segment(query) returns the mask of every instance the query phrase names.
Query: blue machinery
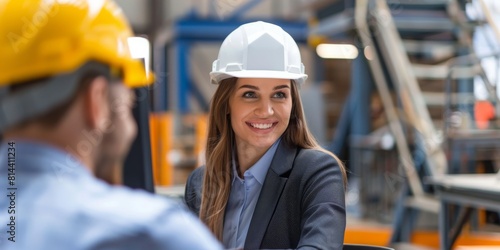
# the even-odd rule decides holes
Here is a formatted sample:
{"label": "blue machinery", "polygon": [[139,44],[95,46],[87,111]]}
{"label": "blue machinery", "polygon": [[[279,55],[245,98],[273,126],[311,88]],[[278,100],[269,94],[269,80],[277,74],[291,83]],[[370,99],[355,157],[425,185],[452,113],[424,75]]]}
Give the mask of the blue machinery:
{"label": "blue machinery", "polygon": [[[155,59],[155,71],[158,78],[156,87],[160,88],[157,92],[153,106],[155,111],[161,111],[170,110],[174,108],[181,114],[186,114],[191,110],[188,101],[190,96],[194,97],[200,106],[206,111],[208,111],[208,102],[193,82],[190,71],[189,57],[191,46],[197,43],[210,43],[212,42],[221,43],[228,34],[242,24],[255,20],[245,20],[237,19],[237,17],[243,14],[259,3],[261,0],[251,0],[242,6],[234,10],[228,14],[226,20],[217,20],[216,18],[206,19],[201,19],[193,12],[185,18],[176,21],[173,27],[173,35],[160,44],[155,47],[155,54],[160,56]],[[308,33],[307,23],[303,21],[265,20],[278,25],[286,31],[299,43],[304,43],[307,41]],[[170,107],[168,97],[172,90],[167,88],[173,84],[168,82],[168,74],[161,72],[166,72],[169,64],[168,48],[175,45],[175,56],[177,63],[177,82],[175,83],[177,88],[177,107]],[[214,0],[212,11],[212,16],[214,16],[217,6]]]}

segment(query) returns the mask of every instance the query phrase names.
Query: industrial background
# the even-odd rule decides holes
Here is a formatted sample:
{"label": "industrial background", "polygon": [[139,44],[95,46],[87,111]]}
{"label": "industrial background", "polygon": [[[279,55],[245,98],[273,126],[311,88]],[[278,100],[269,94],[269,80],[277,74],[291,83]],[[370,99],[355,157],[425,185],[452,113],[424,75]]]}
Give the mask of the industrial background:
{"label": "industrial background", "polygon": [[[139,137],[127,162],[125,181],[129,186],[147,188],[163,195],[178,197],[183,194],[186,178],[192,170],[203,163],[203,150],[206,134],[208,105],[215,86],[210,84],[208,73],[224,38],[238,26],[249,21],[261,20],[281,25],[299,44],[308,79],[301,90],[306,116],[312,132],[324,147],[338,155],[348,167],[349,181],[346,197],[348,214],[345,242],[352,243],[392,246],[396,249],[500,249],[500,174],[497,174],[500,143],[500,104],[498,91],[500,60],[500,1],[489,0],[158,0],[117,0],[138,35],[147,38],[151,44],[151,57],[145,60],[155,72],[157,79],[152,87],[138,91],[138,101],[147,100],[136,116],[140,128]],[[147,167],[139,170],[132,168],[138,164]]]}

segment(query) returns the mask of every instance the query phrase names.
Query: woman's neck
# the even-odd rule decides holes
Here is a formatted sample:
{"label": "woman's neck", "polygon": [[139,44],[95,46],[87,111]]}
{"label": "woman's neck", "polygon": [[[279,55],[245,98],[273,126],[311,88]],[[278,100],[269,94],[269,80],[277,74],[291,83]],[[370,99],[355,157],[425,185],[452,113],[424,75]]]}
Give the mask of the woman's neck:
{"label": "woman's neck", "polygon": [[238,174],[240,178],[243,178],[243,174],[261,158],[265,153],[268,149],[269,148],[258,148],[245,144],[241,144],[236,146],[236,154],[237,160],[236,158]]}

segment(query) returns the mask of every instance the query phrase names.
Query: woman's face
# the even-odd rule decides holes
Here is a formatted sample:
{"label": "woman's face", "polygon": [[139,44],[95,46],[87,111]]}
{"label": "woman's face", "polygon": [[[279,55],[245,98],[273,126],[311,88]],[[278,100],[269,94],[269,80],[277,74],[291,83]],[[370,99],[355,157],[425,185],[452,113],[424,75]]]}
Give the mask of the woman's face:
{"label": "woman's face", "polygon": [[239,149],[253,147],[258,150],[267,150],[284,132],[288,126],[292,107],[291,91],[290,87],[291,81],[287,79],[247,78],[241,78],[236,81],[236,86],[229,100],[231,123],[232,128],[235,134],[235,140]]}

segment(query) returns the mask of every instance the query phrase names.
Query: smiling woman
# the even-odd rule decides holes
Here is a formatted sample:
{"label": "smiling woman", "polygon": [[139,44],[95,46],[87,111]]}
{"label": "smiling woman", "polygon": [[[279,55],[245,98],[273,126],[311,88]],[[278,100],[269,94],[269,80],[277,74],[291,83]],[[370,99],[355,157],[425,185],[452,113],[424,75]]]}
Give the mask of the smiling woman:
{"label": "smiling woman", "polygon": [[227,37],[220,48],[218,59],[213,64],[211,75],[212,83],[219,84],[210,105],[208,138],[206,149],[206,165],[195,170],[188,179],[185,197],[188,207],[200,217],[227,248],[264,249],[284,249],[306,247],[321,249],[342,249],[346,221],[344,190],[345,171],[341,162],[331,153],[319,147],[307,127],[298,88],[307,79],[297,45],[290,35],[278,26],[262,22],[255,22],[240,26]]}

